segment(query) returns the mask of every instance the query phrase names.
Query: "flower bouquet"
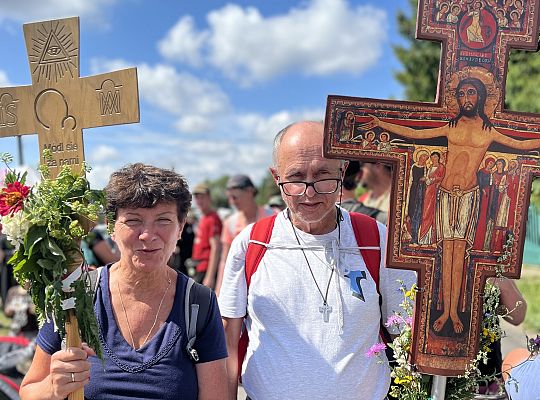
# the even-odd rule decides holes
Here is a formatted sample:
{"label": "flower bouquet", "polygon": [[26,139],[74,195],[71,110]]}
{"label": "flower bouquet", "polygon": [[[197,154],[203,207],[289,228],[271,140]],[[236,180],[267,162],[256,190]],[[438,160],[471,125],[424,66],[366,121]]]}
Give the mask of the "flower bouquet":
{"label": "flower bouquet", "polygon": [[[52,319],[61,338],[65,338],[69,312],[75,311],[80,337],[101,356],[101,348],[98,335],[98,328],[93,309],[93,295],[87,291],[86,277],[83,258],[80,249],[80,241],[88,232],[98,213],[103,208],[103,194],[91,190],[84,174],[88,169],[84,164],[81,176],[70,170],[67,166],[62,169],[56,178],[52,178],[47,165],[40,165],[39,170],[42,180],[32,187],[26,185],[26,173],[22,175],[9,167],[13,157],[6,153],[0,153],[0,159],[7,167],[4,183],[0,188],[0,222],[3,232],[16,250],[9,262],[13,267],[15,277],[22,287],[28,290],[35,305],[36,313],[40,326],[46,321]],[[50,151],[44,150],[44,160],[50,159]]]}
{"label": "flower bouquet", "polygon": [[[431,399],[432,376],[421,374],[410,361],[411,357],[413,315],[417,288],[415,283],[411,288],[407,288],[402,281],[399,281],[403,299],[399,310],[389,317],[385,325],[398,327],[399,333],[388,346],[392,349],[395,361],[390,363],[392,383],[390,389],[390,398],[402,400],[427,400]],[[500,290],[497,285],[486,283],[484,294],[484,316],[478,354],[471,362],[462,376],[448,378],[446,384],[445,399],[452,400],[474,399],[479,386],[499,377],[494,374],[487,376],[481,374],[479,367],[481,362],[486,363],[490,349],[489,345],[502,337],[502,331],[499,324],[499,317],[510,314],[513,310],[507,310],[503,311],[499,305]],[[366,358],[380,355],[388,347],[383,343],[376,343],[366,354]],[[499,391],[503,393],[502,383],[499,387]]]}

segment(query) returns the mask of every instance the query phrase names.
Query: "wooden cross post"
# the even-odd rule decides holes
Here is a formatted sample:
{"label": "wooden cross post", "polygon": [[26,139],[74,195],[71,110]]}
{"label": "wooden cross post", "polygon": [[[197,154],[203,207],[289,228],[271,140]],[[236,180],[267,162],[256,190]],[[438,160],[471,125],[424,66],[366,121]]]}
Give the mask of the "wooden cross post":
{"label": "wooden cross post", "polygon": [[[84,160],[82,129],[93,127],[139,122],[138,91],[136,69],[132,68],[84,78],[79,78],[79,18],[73,18],[25,24],[24,32],[33,85],[16,87],[0,88],[0,137],[15,136],[38,133],[40,153],[45,149],[50,149],[53,159],[45,161],[42,157],[41,162],[47,162],[52,178],[58,174],[62,166],[67,165],[79,174]],[[68,346],[80,346],[81,342],[76,318],[71,310],[66,328]],[[83,390],[69,396],[72,400],[84,398]]]}
{"label": "wooden cross post", "polygon": [[[482,297],[486,278],[495,275],[497,265],[504,266],[504,276],[519,279],[531,182],[534,176],[540,175],[540,133],[540,116],[504,110],[504,90],[508,53],[511,48],[536,50],[538,41],[539,0],[507,1],[488,0],[484,1],[465,0],[449,2],[421,0],[419,4],[417,38],[443,42],[438,94],[435,103],[401,102],[329,95],[325,123],[325,156],[392,164],[394,173],[389,223],[387,262],[390,267],[417,270],[421,291],[417,298],[414,326],[412,362],[424,373],[447,376],[462,374],[477,352],[483,309]],[[514,238],[513,246],[507,245]]]}

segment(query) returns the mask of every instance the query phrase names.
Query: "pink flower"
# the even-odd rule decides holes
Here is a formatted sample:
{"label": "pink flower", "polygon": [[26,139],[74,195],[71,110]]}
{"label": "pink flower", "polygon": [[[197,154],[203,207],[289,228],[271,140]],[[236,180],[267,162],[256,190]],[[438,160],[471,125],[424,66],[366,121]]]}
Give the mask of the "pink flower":
{"label": "pink flower", "polygon": [[398,325],[402,323],[403,321],[402,317],[401,317],[397,315],[393,315],[389,316],[385,324],[386,327],[390,327],[393,325]]}
{"label": "pink flower", "polygon": [[410,326],[412,326],[413,322],[413,318],[410,316],[408,316],[405,320],[406,324]]}
{"label": "pink flower", "polygon": [[371,347],[365,354],[365,355],[367,358],[371,358],[374,356],[378,355],[378,354],[386,349],[386,345],[383,343],[376,343],[375,345],[371,346]]}
{"label": "pink flower", "polygon": [[22,209],[24,200],[27,198],[30,192],[30,187],[22,185],[21,183],[17,181],[13,183],[8,183],[7,186],[0,191],[0,216],[12,215],[18,212]]}

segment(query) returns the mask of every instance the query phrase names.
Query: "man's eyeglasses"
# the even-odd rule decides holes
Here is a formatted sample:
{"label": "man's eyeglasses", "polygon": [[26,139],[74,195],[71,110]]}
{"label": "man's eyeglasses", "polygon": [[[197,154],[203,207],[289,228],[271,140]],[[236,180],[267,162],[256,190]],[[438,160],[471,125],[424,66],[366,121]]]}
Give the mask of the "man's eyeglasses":
{"label": "man's eyeglasses", "polygon": [[277,184],[282,188],[282,189],[286,196],[300,196],[304,195],[308,187],[313,187],[314,191],[319,194],[331,194],[336,192],[342,179],[336,178],[332,178],[330,179],[324,179],[310,182],[298,181],[281,182]]}

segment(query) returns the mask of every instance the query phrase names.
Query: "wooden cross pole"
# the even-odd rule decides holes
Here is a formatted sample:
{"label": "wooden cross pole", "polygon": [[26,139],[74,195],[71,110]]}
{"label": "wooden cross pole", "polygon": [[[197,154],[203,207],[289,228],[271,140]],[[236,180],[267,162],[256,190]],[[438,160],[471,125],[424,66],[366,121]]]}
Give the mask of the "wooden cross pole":
{"label": "wooden cross pole", "polygon": [[[539,1],[456,0],[450,3],[436,0],[420,0],[418,13],[417,38],[443,42],[438,92],[435,103],[404,102],[335,96],[328,97],[325,125],[325,156],[388,163],[394,168],[389,224],[387,262],[390,267],[417,270],[421,292],[417,297],[414,327],[412,361],[424,373],[447,376],[462,374],[477,352],[483,309],[482,297],[486,278],[496,274],[497,265],[503,265],[506,277],[519,279],[532,177],[540,175],[540,133],[540,116],[509,111],[504,108],[504,90],[508,53],[511,48],[536,50],[538,42]],[[513,246],[507,245],[514,238]]]}
{"label": "wooden cross pole", "polygon": [[[41,162],[47,162],[53,177],[57,175],[63,165],[67,165],[76,172],[80,174],[84,157],[82,129],[86,128],[139,122],[137,74],[134,68],[82,78],[79,73],[79,18],[69,18],[65,19],[25,24],[23,28],[32,78],[32,85],[15,87],[0,88],[0,137],[15,136],[38,133],[40,153],[46,148],[52,152],[52,159],[45,161],[42,157]],[[81,342],[76,318],[71,310],[66,328],[68,346],[80,346]],[[82,390],[70,396],[72,400],[84,398]]]}

